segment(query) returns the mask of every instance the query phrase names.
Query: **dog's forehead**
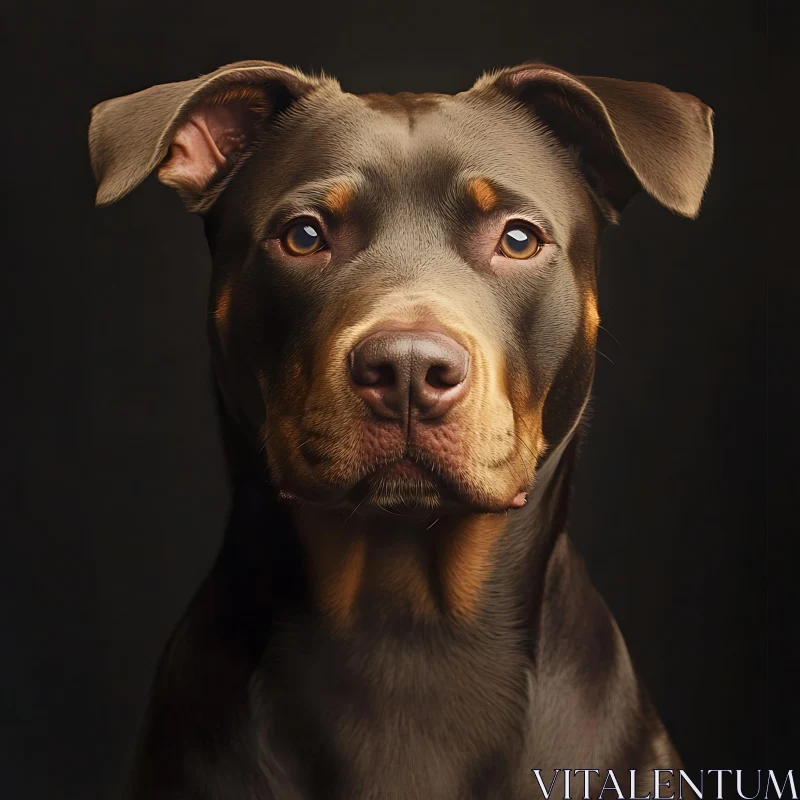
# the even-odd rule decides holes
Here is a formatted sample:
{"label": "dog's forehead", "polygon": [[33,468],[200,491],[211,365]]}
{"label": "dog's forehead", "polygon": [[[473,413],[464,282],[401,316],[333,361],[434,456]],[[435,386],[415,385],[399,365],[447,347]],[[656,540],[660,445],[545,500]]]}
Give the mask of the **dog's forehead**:
{"label": "dog's forehead", "polygon": [[397,95],[356,95],[338,91],[314,96],[282,123],[277,150],[259,154],[271,164],[272,188],[282,194],[303,185],[349,178],[361,184],[378,183],[386,194],[436,202],[438,188],[445,191],[459,178],[477,177],[528,200],[552,219],[567,219],[586,206],[586,193],[571,156],[527,110],[502,98],[466,92],[456,95],[402,93]]}

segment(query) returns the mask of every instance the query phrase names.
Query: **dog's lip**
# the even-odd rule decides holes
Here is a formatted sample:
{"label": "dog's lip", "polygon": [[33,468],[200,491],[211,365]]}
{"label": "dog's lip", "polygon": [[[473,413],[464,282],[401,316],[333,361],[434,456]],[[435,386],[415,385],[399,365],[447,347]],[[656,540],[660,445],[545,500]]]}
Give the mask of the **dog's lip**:
{"label": "dog's lip", "polygon": [[421,476],[431,479],[437,479],[432,471],[423,464],[406,454],[391,462],[382,465],[372,472],[370,477],[377,475],[389,477],[411,478]]}
{"label": "dog's lip", "polygon": [[[472,495],[467,486],[460,482],[457,475],[451,475],[449,471],[431,462],[424,453],[417,453],[411,448],[407,448],[394,457],[369,466],[355,481],[337,485],[329,485],[326,489],[305,491],[299,487],[295,488],[284,486],[277,487],[281,499],[332,508],[349,508],[361,506],[372,490],[375,481],[388,478],[400,484],[409,481],[409,503],[415,503],[414,489],[419,489],[419,482],[423,481],[438,489],[442,511],[446,508],[464,511],[472,510],[478,513],[500,513],[522,508],[528,503],[528,493],[523,486],[510,499],[487,503]],[[412,486],[417,481],[417,487]]]}
{"label": "dog's lip", "polygon": [[400,484],[408,482],[409,488],[415,483],[425,482],[435,486],[442,496],[452,502],[468,503],[467,498],[457,491],[454,483],[434,468],[406,450],[395,457],[369,466],[354,483],[332,488],[336,494],[336,503],[359,504],[368,496],[377,481],[388,479]]}
{"label": "dog's lip", "polygon": [[[389,477],[412,481],[422,479],[434,485],[440,494],[441,507],[486,513],[503,512],[520,508],[527,504],[528,493],[522,487],[510,500],[486,504],[471,494],[468,488],[446,470],[438,467],[423,456],[407,449],[401,456],[374,468],[346,493],[346,498],[360,502],[369,490],[371,484],[376,478]],[[414,503],[415,497],[409,497],[410,502]]]}

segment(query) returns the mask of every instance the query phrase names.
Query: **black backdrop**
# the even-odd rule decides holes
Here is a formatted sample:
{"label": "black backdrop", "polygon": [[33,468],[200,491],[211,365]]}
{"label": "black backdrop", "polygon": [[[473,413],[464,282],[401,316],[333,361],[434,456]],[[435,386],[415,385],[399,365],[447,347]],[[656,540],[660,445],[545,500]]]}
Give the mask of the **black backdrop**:
{"label": "black backdrop", "polygon": [[96,102],[162,82],[189,78],[236,59],[264,58],[336,74],[348,91],[460,91],[485,69],[538,58],[576,72],[659,82],[698,95],[716,111],[717,156],[707,199],[698,222],[683,221],[640,196],[605,240],[600,295],[603,322],[591,433],[580,463],[570,530],[627,638],[632,655],[689,767],[765,767],[780,742],[769,735],[768,698],[765,488],[766,316],[761,244],[753,229],[753,200],[767,192],[752,155],[761,146],[768,16],[764,3],[680,1],[613,4],[585,0],[494,4],[473,0],[447,4],[256,3],[107,2],[93,13],[68,4],[25,6],[4,23],[3,173],[6,184],[2,265],[2,460],[0,652],[0,795],[18,800],[109,797],[125,766],[159,650],[220,544],[228,494],[211,392],[204,330],[209,262],[199,220],[184,213],[176,196],[152,180],[116,206],[96,212],[86,147],[87,114]]}

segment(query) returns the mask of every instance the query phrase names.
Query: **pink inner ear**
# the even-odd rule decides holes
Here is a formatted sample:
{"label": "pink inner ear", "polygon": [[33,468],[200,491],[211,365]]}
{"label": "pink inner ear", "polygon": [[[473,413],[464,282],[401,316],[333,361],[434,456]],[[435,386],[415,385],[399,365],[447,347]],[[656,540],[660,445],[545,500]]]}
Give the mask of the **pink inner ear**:
{"label": "pink inner ear", "polygon": [[246,145],[251,127],[251,112],[247,104],[240,100],[224,105],[201,106],[190,114],[188,118],[176,131],[166,160],[159,169],[159,179],[164,183],[186,193],[195,194],[203,191],[232,154]]}

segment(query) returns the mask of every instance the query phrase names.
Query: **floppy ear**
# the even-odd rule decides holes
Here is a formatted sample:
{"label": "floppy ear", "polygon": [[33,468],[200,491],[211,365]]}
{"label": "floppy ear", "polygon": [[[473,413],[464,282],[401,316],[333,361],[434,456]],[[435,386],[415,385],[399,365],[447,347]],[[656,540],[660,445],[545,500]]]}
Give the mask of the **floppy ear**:
{"label": "floppy ear", "polygon": [[693,218],[697,216],[710,172],[713,158],[712,110],[694,96],[671,91],[660,85],[598,77],[579,77],[546,65],[526,64],[483,77],[476,84],[477,89],[491,87],[522,102],[569,148],[577,151],[580,165],[607,215],[614,220],[634,194],[641,189],[672,211]]}
{"label": "floppy ear", "polygon": [[96,203],[101,206],[115,202],[130,192],[157,167],[159,180],[175,188],[192,211],[205,210],[219,193],[224,181],[251,151],[267,121],[296,101],[329,80],[311,78],[298,71],[272,62],[242,61],[222,67],[214,72],[191,80],[160,85],[129,95],[100,103],[93,110],[89,133],[91,163],[98,185]]}

